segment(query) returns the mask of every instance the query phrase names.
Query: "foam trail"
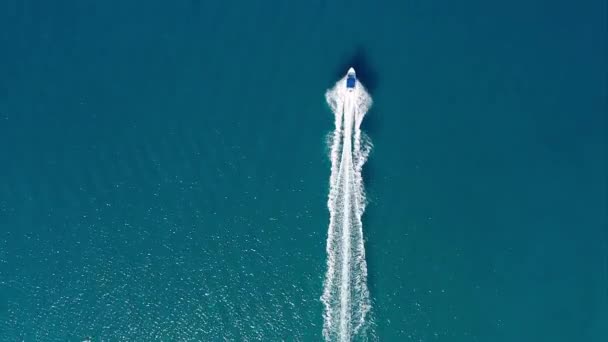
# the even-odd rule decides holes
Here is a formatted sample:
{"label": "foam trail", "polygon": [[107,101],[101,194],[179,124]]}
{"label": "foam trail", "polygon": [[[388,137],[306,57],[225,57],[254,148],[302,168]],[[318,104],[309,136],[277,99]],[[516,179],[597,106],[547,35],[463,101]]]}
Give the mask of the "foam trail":
{"label": "foam trail", "polygon": [[331,89],[326,92],[326,99],[335,116],[335,129],[330,139],[331,149],[330,153],[331,165],[330,188],[328,202],[330,217],[327,242],[327,271],[321,300],[325,306],[323,336],[328,341],[366,340],[366,317],[371,307],[367,283],[367,272],[361,218],[365,208],[365,196],[362,179],[361,170],[371,149],[371,142],[361,133],[360,126],[365,114],[371,105],[371,98],[359,82],[352,92],[347,91],[344,77]]}

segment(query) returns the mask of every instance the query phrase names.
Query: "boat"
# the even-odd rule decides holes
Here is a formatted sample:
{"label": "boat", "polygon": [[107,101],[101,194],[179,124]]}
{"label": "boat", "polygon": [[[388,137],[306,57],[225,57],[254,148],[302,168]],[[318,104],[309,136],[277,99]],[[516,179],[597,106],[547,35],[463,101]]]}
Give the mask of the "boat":
{"label": "boat", "polygon": [[356,84],[356,74],[354,68],[350,67],[347,73],[346,82],[346,88],[350,91],[351,91],[355,88]]}

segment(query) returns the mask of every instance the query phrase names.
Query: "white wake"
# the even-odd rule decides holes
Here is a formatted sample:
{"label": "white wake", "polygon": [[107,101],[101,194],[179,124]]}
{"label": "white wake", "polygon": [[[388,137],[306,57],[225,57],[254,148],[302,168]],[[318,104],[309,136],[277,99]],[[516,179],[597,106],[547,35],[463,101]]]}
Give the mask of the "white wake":
{"label": "white wake", "polygon": [[360,125],[365,114],[371,105],[372,99],[359,82],[352,92],[346,90],[346,78],[343,78],[331,89],[326,92],[326,100],[335,116],[335,129],[329,141],[331,148],[330,152],[331,166],[330,187],[328,203],[330,218],[326,250],[328,254],[326,275],[323,294],[321,298],[325,308],[323,335],[327,341],[346,341],[365,339],[367,322],[366,317],[371,307],[367,283],[367,274],[361,217],[364,211],[366,202],[361,171],[371,149],[371,143],[360,130]]}

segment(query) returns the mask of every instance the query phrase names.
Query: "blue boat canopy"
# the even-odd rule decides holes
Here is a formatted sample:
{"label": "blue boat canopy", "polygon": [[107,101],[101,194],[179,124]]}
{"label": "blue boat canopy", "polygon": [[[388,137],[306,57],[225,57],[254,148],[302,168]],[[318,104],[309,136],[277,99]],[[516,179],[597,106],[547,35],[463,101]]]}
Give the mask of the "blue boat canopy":
{"label": "blue boat canopy", "polygon": [[355,75],[348,75],[347,78],[346,83],[346,87],[350,89],[354,88],[355,87],[356,79]]}

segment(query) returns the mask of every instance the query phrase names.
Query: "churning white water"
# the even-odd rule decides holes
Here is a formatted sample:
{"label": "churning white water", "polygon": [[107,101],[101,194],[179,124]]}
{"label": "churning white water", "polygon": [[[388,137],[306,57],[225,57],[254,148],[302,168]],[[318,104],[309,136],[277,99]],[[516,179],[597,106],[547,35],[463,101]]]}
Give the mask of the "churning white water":
{"label": "churning white water", "polygon": [[331,172],[328,205],[330,216],[327,243],[327,270],[321,299],[325,307],[323,335],[327,341],[348,341],[365,337],[366,317],[371,307],[367,282],[367,274],[361,217],[364,211],[366,202],[361,171],[371,149],[371,143],[360,129],[360,125],[373,100],[358,81],[355,89],[346,89],[346,78],[343,78],[331,89],[326,92],[326,100],[335,116],[335,129],[329,141],[330,145]]}

